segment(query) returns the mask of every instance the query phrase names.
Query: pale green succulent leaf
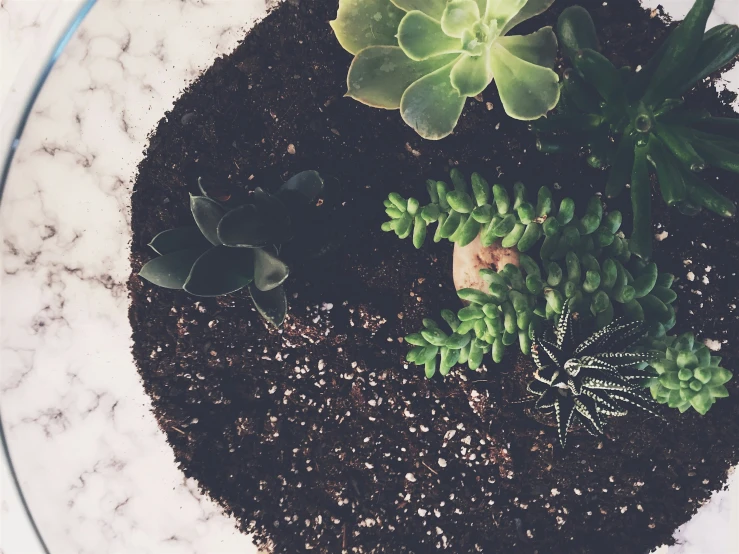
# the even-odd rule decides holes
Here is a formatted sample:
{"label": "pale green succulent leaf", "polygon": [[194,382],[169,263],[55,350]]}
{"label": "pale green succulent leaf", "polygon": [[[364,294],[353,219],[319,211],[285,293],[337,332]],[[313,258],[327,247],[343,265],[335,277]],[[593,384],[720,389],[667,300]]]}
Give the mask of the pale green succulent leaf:
{"label": "pale green succulent leaf", "polygon": [[419,62],[410,60],[400,47],[377,46],[368,48],[362,51],[355,57],[349,70],[347,95],[371,107],[390,109],[400,109],[401,98],[408,87],[422,77],[450,63],[457,55],[440,56]]}
{"label": "pale green succulent leaf", "polygon": [[478,4],[475,0],[451,0],[447,5],[441,20],[441,27],[444,33],[451,37],[461,38],[465,30],[469,29],[480,20],[481,16]]}
{"label": "pale green succulent leaf", "polygon": [[480,56],[463,56],[455,63],[451,73],[451,83],[461,96],[473,97],[479,94],[492,82],[493,76],[489,61],[489,51],[487,50]]}
{"label": "pale green succulent leaf", "polygon": [[517,57],[499,44],[495,44],[491,52],[490,61],[492,70],[504,109],[511,118],[522,120],[534,120],[544,115],[555,107],[559,101],[560,91],[558,75],[552,70],[532,63]]}
{"label": "pale green succulent leaf", "polygon": [[448,0],[391,0],[392,3],[399,8],[407,12],[416,11],[416,10],[421,11],[440,22]]}
{"label": "pale green succulent leaf", "polygon": [[[507,23],[503,28],[501,34],[505,35],[512,29],[519,24],[529,19],[546,11],[554,2],[554,0],[529,0],[525,4]],[[507,0],[498,0],[504,2]]]}
{"label": "pale green succulent leaf", "polygon": [[256,286],[252,285],[249,288],[252,299],[261,316],[272,325],[276,328],[280,327],[284,321],[287,310],[287,301],[285,292],[283,287],[279,286],[269,291],[260,291]]}
{"label": "pale green succulent leaf", "polygon": [[289,275],[289,268],[284,262],[267,249],[254,249],[254,285],[261,291],[269,291],[279,286],[286,280]]}
{"label": "pale green succulent leaf", "polygon": [[519,35],[500,37],[498,43],[515,56],[533,64],[548,68],[553,69],[557,53],[558,42],[552,27],[545,27],[531,34],[523,36]]}
{"label": "pale green succulent leaf", "polygon": [[196,296],[211,297],[233,293],[247,286],[253,281],[254,273],[254,259],[253,250],[242,248],[232,248],[225,246],[218,246],[207,251],[195,261],[183,289]]}
{"label": "pale green succulent leaf", "polygon": [[365,48],[372,46],[388,46],[397,45],[396,35],[398,26],[406,13],[388,0],[340,0],[337,18],[330,24],[341,46],[352,54],[356,54]]}
{"label": "pale green succulent leaf", "polygon": [[527,2],[527,0],[487,0],[487,4],[484,16],[485,22],[496,22],[500,30],[505,29],[506,25],[520,12]]}
{"label": "pale green succulent leaf", "polygon": [[461,41],[445,34],[439,22],[420,11],[408,12],[401,22],[397,32],[398,44],[409,58],[416,61],[421,61],[435,56],[462,51]]}
{"label": "pale green succulent leaf", "polygon": [[165,254],[153,259],[144,265],[140,271],[139,275],[148,281],[157,286],[165,288],[178,290],[182,288],[186,281],[193,265],[196,261],[203,253],[203,249],[189,249]]}
{"label": "pale green succulent leaf", "polygon": [[715,401],[712,396],[709,388],[706,387],[696,394],[689,401],[696,411],[702,415],[705,415]]}
{"label": "pale green succulent leaf", "polygon": [[420,79],[411,85],[405,92],[401,100],[401,114],[405,122],[415,130],[421,137],[431,140],[438,140],[451,134],[458,121],[464,106],[466,98],[460,95],[451,83],[451,73],[454,63],[451,63]]}

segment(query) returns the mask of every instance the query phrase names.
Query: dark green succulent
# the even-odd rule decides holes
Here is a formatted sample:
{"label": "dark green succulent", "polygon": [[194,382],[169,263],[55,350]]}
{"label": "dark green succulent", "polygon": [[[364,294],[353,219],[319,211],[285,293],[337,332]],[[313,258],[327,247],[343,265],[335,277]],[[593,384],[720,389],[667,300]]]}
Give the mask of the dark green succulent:
{"label": "dark green succulent", "polygon": [[657,376],[650,381],[651,394],[656,401],[678,409],[682,413],[693,407],[700,415],[705,415],[718,398],[728,397],[728,391],[725,385],[734,376],[730,371],[720,366],[721,357],[712,356],[708,348],[703,344],[696,342],[692,333],[687,333],[677,337],[667,337],[661,340],[660,355],[657,359],[650,361],[650,365],[656,370]]}
{"label": "dark green succulent", "polygon": [[633,350],[644,337],[643,323],[617,320],[586,338],[580,335],[576,313],[572,313],[567,302],[555,328],[548,328],[543,334],[535,336],[532,351],[537,368],[534,381],[529,384],[528,390],[538,397],[535,408],[549,414],[554,414],[560,443],[564,448],[569,430],[573,425],[580,425],[593,435],[602,435],[605,422],[604,416],[624,416],[633,406],[654,415],[655,402],[643,391],[644,384],[654,373],[645,365],[652,355],[648,353],[637,353]]}
{"label": "dark green succulent", "polygon": [[[424,320],[425,329],[404,339],[413,346],[407,360],[425,367],[429,377],[438,371],[445,376],[457,362],[477,370],[486,354],[491,351],[493,362],[500,363],[507,347],[517,343],[524,354],[528,355],[533,334],[546,321],[556,321],[567,299],[584,319],[593,319],[596,328],[602,328],[620,316],[636,321],[644,321],[651,336],[662,336],[675,325],[673,275],[659,272],[657,266],[632,256],[629,242],[620,231],[621,215],[618,211],[606,212],[599,197],[590,198],[583,217],[575,217],[575,202],[567,197],[555,209],[551,191],[543,186],[539,191],[536,206],[526,200],[526,188],[517,182],[512,199],[502,185],[495,185],[491,190],[484,178],[476,174],[472,178],[474,199],[468,194],[464,177],[456,170],[451,173],[455,188],[452,192],[444,182],[428,181],[432,203],[423,207],[413,198],[406,200],[393,193],[385,204],[392,220],[382,226],[404,238],[411,234],[410,221],[416,247],[422,246],[428,221],[438,221],[435,239],[447,238],[463,247],[480,234],[484,247],[500,240],[501,246],[519,249],[519,267],[509,264],[498,271],[487,269],[480,270],[488,290],[464,289],[457,291],[460,299],[470,304],[455,313],[445,309],[441,314],[450,329],[446,331],[431,319]],[[445,229],[445,224],[453,218],[453,228]],[[533,239],[526,235],[533,228]]]}
{"label": "dark green succulent", "polygon": [[652,59],[638,73],[627,67],[618,69],[599,52],[599,44],[591,17],[586,10],[578,6],[568,8],[560,15],[558,32],[563,51],[574,67],[565,72],[560,103],[555,114],[534,123],[533,128],[539,133],[537,147],[546,153],[571,152],[585,145],[590,152],[589,161],[596,168],[611,166],[605,191],[608,198],[616,197],[630,184],[634,220],[630,250],[644,258],[650,258],[652,251],[652,237],[650,171],[656,175],[664,201],[688,214],[694,214],[705,208],[725,217],[734,217],[736,205],[699,178],[698,174],[709,166],[739,173],[739,119],[713,117],[709,114],[684,108],[682,96],[703,79],[731,63],[739,53],[739,28],[735,25],[720,25],[704,32],[715,0],[697,0],[684,21],[673,31]]}
{"label": "dark green succulent", "polygon": [[248,287],[255,306],[264,319],[277,328],[282,324],[286,315],[287,303],[283,283],[289,275],[289,267],[279,256],[281,245],[293,239],[293,224],[300,211],[307,209],[313,200],[323,189],[323,181],[316,171],[306,171],[293,176],[273,195],[259,188],[255,189],[249,201],[235,206],[231,206],[208,195],[201,185],[202,196],[190,196],[190,207],[197,226],[173,229],[159,233],[149,245],[159,255],[141,267],[140,276],[158,286],[171,289],[181,289],[195,296],[211,297],[229,294]]}

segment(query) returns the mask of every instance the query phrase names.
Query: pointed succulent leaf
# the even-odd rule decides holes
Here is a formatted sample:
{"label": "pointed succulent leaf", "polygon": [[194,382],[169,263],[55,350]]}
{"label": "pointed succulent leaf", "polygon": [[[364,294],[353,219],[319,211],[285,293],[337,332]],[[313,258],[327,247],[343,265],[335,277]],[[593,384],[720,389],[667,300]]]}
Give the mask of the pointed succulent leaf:
{"label": "pointed succulent leaf", "polygon": [[347,81],[348,89],[347,95],[371,107],[387,109],[400,109],[402,96],[410,86],[423,77],[448,64],[458,56],[456,54],[433,57],[421,62],[411,60],[400,47],[378,46],[362,50],[354,59],[350,67]]}
{"label": "pointed succulent leaf", "polygon": [[144,265],[140,271],[139,275],[148,281],[157,286],[170,289],[182,289],[187,279],[193,265],[196,261],[203,253],[203,249],[191,249],[167,253],[159,257],[153,259]]}
{"label": "pointed succulent leaf", "polygon": [[451,37],[462,38],[465,31],[471,28],[480,20],[481,16],[478,4],[475,0],[450,0],[447,5],[442,16],[441,23],[441,27],[444,33]]}
{"label": "pointed succulent leaf", "polygon": [[446,6],[447,0],[391,0],[392,3],[399,8],[407,12],[416,11],[421,11],[438,21],[440,21]]}
{"label": "pointed succulent leaf", "polygon": [[466,98],[458,93],[451,83],[451,72],[454,64],[448,64],[412,84],[403,95],[400,106],[401,114],[405,122],[414,129],[421,137],[432,140],[437,140],[445,137],[452,133],[463,110]]}
{"label": "pointed succulent leaf", "polygon": [[[501,32],[502,35],[506,35],[509,31],[519,24],[529,19],[546,11],[554,2],[554,0],[528,0],[522,8],[506,23]],[[505,2],[514,3],[507,0],[497,0],[498,2],[505,3]],[[491,1],[495,2],[496,0],[488,0],[489,5]]]}
{"label": "pointed succulent leaf", "polygon": [[559,101],[560,89],[558,76],[553,70],[536,65],[515,56],[500,44],[496,44],[492,49],[490,61],[493,74],[506,113],[515,119],[524,120],[532,120],[540,118],[555,107]]}
{"label": "pointed succulent leaf", "polygon": [[205,238],[199,228],[195,227],[185,227],[164,231],[155,236],[148,245],[158,254],[163,255],[189,249],[199,249],[203,250],[210,246],[210,242]]}
{"label": "pointed succulent leaf", "polygon": [[319,173],[313,170],[307,170],[299,173],[293,176],[281,186],[280,193],[286,192],[289,193],[299,193],[303,198],[309,202],[313,201],[323,192],[324,186],[324,182]]}
{"label": "pointed succulent leaf", "polygon": [[196,223],[202,233],[209,242],[214,245],[220,245],[222,243],[218,236],[217,230],[218,226],[226,211],[219,203],[212,199],[204,196],[191,196],[190,201],[190,207]]}
{"label": "pointed succulent leaf", "polygon": [[262,291],[252,284],[249,289],[254,304],[262,317],[269,323],[276,328],[280,327],[284,321],[287,310],[287,298],[283,286],[279,286],[268,291]]}
{"label": "pointed succulent leaf", "polygon": [[243,288],[253,281],[254,273],[254,257],[252,249],[236,248],[230,248],[226,246],[218,246],[207,251],[196,260],[183,287],[185,291],[197,296],[212,297],[233,293]]}
{"label": "pointed succulent leaf", "polygon": [[396,36],[398,25],[406,13],[388,0],[340,0],[337,16],[330,24],[341,46],[350,53],[355,55],[365,48],[372,46],[392,46],[397,45]]}
{"label": "pointed succulent leaf", "polygon": [[260,210],[254,205],[248,204],[229,211],[222,219],[218,227],[218,235],[223,244],[234,247],[259,248],[272,244],[277,244],[289,237],[289,228],[284,228],[284,222],[277,220],[266,210]]}
{"label": "pointed succulent leaf", "polygon": [[260,290],[265,292],[274,289],[283,283],[289,275],[289,269],[287,265],[275,255],[267,249],[258,248],[254,250],[254,285]]}
{"label": "pointed succulent leaf", "polygon": [[429,16],[420,11],[408,12],[401,22],[398,28],[398,44],[405,54],[412,60],[419,61],[445,54],[462,52],[462,44],[459,39],[448,35],[443,31],[440,23]]}
{"label": "pointed succulent leaf", "polygon": [[676,88],[673,94],[678,95],[682,94],[691,88],[697,83],[727,65],[739,55],[739,28],[735,25],[724,24],[713,28],[707,32],[692,64],[686,71],[686,75],[682,81]]}
{"label": "pointed succulent leaf", "polygon": [[557,53],[557,48],[558,44],[556,35],[551,27],[545,27],[531,34],[523,36],[517,35],[502,37],[498,38],[498,43],[515,56],[530,63],[547,68],[553,68]]}
{"label": "pointed succulent leaf", "polygon": [[461,96],[471,97],[480,94],[492,82],[493,76],[489,61],[489,51],[485,50],[481,56],[462,56],[455,64],[451,72],[451,83]]}
{"label": "pointed succulent leaf", "polygon": [[528,0],[487,0],[487,4],[484,16],[485,22],[494,22],[498,29],[503,30],[520,12],[527,3]]}

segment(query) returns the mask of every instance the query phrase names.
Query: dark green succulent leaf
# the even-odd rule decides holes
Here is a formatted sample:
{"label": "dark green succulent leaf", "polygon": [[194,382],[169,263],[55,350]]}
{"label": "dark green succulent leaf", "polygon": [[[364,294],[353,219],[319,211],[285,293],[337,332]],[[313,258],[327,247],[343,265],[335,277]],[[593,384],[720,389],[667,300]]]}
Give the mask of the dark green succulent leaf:
{"label": "dark green succulent leaf", "polygon": [[244,248],[231,248],[221,245],[207,251],[196,260],[183,287],[185,291],[197,296],[214,297],[232,293],[242,289],[253,281],[254,275],[254,255],[253,250]]}
{"label": "dark green succulent leaf", "polygon": [[287,301],[285,292],[283,287],[279,286],[268,291],[262,291],[252,284],[249,288],[250,293],[256,308],[264,319],[276,328],[280,327],[284,321],[287,310]]}
{"label": "dark green succulent leaf", "polygon": [[254,285],[260,290],[265,292],[274,289],[283,283],[289,275],[289,269],[287,265],[275,255],[267,250],[261,249],[254,249]]}
{"label": "dark green succulent leaf", "polygon": [[686,78],[690,78],[690,73],[702,44],[708,18],[714,6],[715,0],[696,0],[683,22],[671,33],[666,42],[666,48],[661,60],[652,77],[643,99],[645,104],[649,106],[654,106],[665,98],[673,95],[674,91]]}
{"label": "dark green succulent leaf", "polygon": [[210,246],[210,242],[205,238],[200,230],[196,227],[185,227],[164,231],[155,236],[149,244],[154,251],[161,255],[168,254],[183,250],[192,249],[199,249],[203,250]]}
{"label": "dark green succulent leaf", "polygon": [[713,73],[721,69],[733,61],[739,53],[739,28],[735,25],[724,24],[710,29],[706,34],[691,67],[686,71],[687,75],[683,81],[677,87],[674,94],[682,94],[699,82]]}
{"label": "dark green succulent leaf", "polygon": [[250,248],[261,248],[271,244],[278,244],[290,236],[289,224],[285,228],[285,220],[279,221],[267,210],[259,210],[254,204],[247,204],[230,211],[222,218],[217,230],[219,239],[227,246]]}
{"label": "dark green succulent leaf", "polygon": [[561,45],[565,54],[571,59],[579,50],[588,49],[600,51],[600,45],[593,21],[588,11],[580,6],[572,6],[565,9],[559,17],[557,25],[557,33]]}
{"label": "dark green succulent leaf", "polygon": [[191,196],[190,201],[190,205],[193,216],[201,232],[210,243],[217,246],[223,243],[219,239],[217,230],[219,223],[224,216],[226,211],[219,203],[212,199],[205,196]]}
{"label": "dark green succulent leaf", "polygon": [[168,253],[153,259],[144,265],[139,273],[140,276],[153,284],[164,288],[175,289],[182,289],[196,260],[202,255],[204,250],[200,249],[181,250],[176,252]]}
{"label": "dark green succulent leaf", "polygon": [[317,171],[309,170],[297,174],[292,177],[282,185],[279,192],[293,192],[298,193],[304,197],[308,202],[312,202],[324,191],[324,181]]}

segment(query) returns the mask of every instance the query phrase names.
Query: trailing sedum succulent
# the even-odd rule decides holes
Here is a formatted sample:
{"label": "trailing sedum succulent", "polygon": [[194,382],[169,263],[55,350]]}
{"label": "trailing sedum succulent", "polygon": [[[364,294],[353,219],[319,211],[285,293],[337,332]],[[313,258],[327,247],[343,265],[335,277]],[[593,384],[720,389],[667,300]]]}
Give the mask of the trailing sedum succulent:
{"label": "trailing sedum succulent", "polygon": [[149,246],[160,256],[151,260],[141,268],[140,276],[158,286],[171,289],[181,289],[196,296],[209,297],[226,295],[248,287],[255,306],[264,319],[277,328],[283,323],[287,308],[286,296],[282,285],[289,275],[289,268],[279,257],[280,245],[293,237],[292,223],[298,210],[306,209],[310,202],[323,190],[323,181],[316,171],[306,171],[291,177],[274,196],[259,188],[255,189],[251,202],[231,207],[207,195],[199,180],[202,196],[190,196],[190,206],[197,227],[179,228],[162,232],[153,239]]}
{"label": "trailing sedum succulent", "polygon": [[[449,193],[446,184],[429,181],[428,186],[433,202],[422,209],[418,201],[391,194],[386,204],[388,213],[393,219],[382,226],[387,231],[394,231],[404,238],[413,233],[416,247],[423,245],[427,221],[439,221],[435,239],[445,237],[466,245],[480,232],[484,246],[502,238],[502,245],[530,251],[540,243],[538,255],[519,254],[519,267],[509,263],[499,270],[483,269],[481,274],[488,288],[487,292],[469,288],[458,290],[459,299],[470,304],[456,312],[442,310],[442,316],[450,330],[445,332],[433,319],[424,319],[424,330],[404,338],[413,347],[407,357],[408,361],[425,367],[427,376],[432,377],[438,370],[445,377],[458,362],[477,370],[488,351],[496,364],[502,360],[506,347],[517,343],[524,354],[529,355],[533,336],[547,321],[558,322],[566,300],[583,320],[593,319],[596,328],[603,328],[618,318],[644,322],[650,336],[661,337],[675,325],[675,311],[672,305],[677,296],[671,288],[674,278],[671,274],[659,272],[656,265],[631,256],[629,242],[619,231],[621,217],[619,212],[604,213],[599,197],[592,197],[582,218],[575,218],[575,202],[564,198],[556,214],[551,193],[545,186],[540,189],[536,206],[526,201],[525,186],[516,184],[513,201],[501,185],[493,187],[494,203],[489,205],[490,189],[480,175],[472,178],[477,207],[473,208],[461,173],[452,171],[452,180],[458,188]],[[522,244],[532,224],[538,228],[532,243]],[[481,222],[471,214],[483,207],[487,223]],[[487,232],[507,219],[509,223],[497,232]],[[457,220],[452,228],[445,230],[445,224],[453,217]],[[522,233],[513,231],[517,227],[525,227]],[[473,229],[466,232],[471,220]]]}
{"label": "trailing sedum succulent", "polygon": [[682,414],[692,406],[700,415],[705,415],[718,398],[723,398],[729,396],[725,384],[734,376],[730,371],[719,366],[721,358],[712,355],[706,346],[696,342],[691,332],[677,337],[668,337],[654,342],[660,343],[661,354],[659,358],[649,362],[658,375],[649,381],[651,393],[655,401],[679,409]]}
{"label": "trailing sedum succulent", "polygon": [[681,96],[706,77],[731,63],[739,53],[739,28],[735,25],[720,25],[705,33],[706,24],[715,0],[697,0],[684,21],[673,31],[653,58],[637,73],[626,67],[618,69],[598,51],[599,45],[592,19],[586,10],[578,6],[566,8],[558,20],[558,34],[564,52],[574,67],[566,71],[562,84],[562,97],[556,114],[532,124],[539,133],[537,145],[539,150],[550,153],[574,151],[581,146],[587,146],[590,152],[589,162],[596,168],[611,166],[605,193],[609,197],[616,197],[630,184],[634,221],[631,243],[632,252],[647,259],[652,253],[650,170],[657,175],[663,199],[671,206],[676,205],[685,213],[694,214],[705,208],[725,217],[734,217],[736,206],[697,176],[707,165],[739,173],[739,119],[715,118],[706,113],[684,109]]}
{"label": "trailing sedum succulent", "polygon": [[547,10],[554,0],[340,0],[337,18],[331,25],[342,47],[355,56],[348,73],[348,96],[372,107],[400,110],[404,121],[426,139],[440,139],[453,133],[467,98],[479,95],[494,79],[506,114],[521,121],[537,119],[555,107],[559,99],[558,75],[552,70],[557,51],[557,41],[551,26],[526,36],[505,36],[518,24]]}
{"label": "trailing sedum succulent", "polygon": [[539,397],[535,406],[538,410],[555,415],[559,440],[563,448],[566,444],[567,434],[572,425],[581,424],[591,435],[603,434],[604,421],[603,416],[625,416],[633,406],[655,415],[653,409],[654,401],[643,391],[644,383],[652,377],[653,373],[646,365],[652,354],[636,353],[632,351],[644,336],[643,325],[639,322],[615,321],[583,340],[577,329],[576,314],[571,313],[568,301],[554,331],[548,328],[545,334],[535,336],[532,352],[537,368],[534,381],[529,384],[528,390]]}

